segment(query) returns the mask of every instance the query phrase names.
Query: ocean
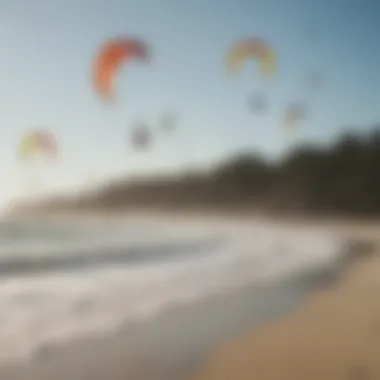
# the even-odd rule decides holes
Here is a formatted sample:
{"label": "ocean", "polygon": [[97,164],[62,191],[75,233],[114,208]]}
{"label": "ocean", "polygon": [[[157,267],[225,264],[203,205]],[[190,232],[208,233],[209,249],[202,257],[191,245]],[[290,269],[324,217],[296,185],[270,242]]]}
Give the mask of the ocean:
{"label": "ocean", "polygon": [[[256,313],[268,305],[270,290],[312,279],[313,275],[329,271],[340,263],[347,250],[347,242],[341,237],[329,232],[301,229],[292,226],[253,222],[233,222],[185,218],[133,217],[121,218],[35,218],[3,219],[0,224],[0,364],[29,362],[39,357],[44,348],[64,345],[81,338],[115,333],[126,326],[141,323],[152,323],[176,307],[186,310],[187,319],[196,305],[224,294],[232,294],[229,307],[223,302],[217,306],[217,314],[226,316],[218,328],[222,330],[243,313],[248,320],[254,318],[238,310],[248,309]],[[249,287],[251,296],[241,301],[236,290]],[[254,290],[266,293],[266,298],[256,302]],[[202,323],[196,323],[195,336],[202,330]],[[277,292],[275,298],[280,302],[285,298]],[[175,322],[166,327],[168,332]]]}

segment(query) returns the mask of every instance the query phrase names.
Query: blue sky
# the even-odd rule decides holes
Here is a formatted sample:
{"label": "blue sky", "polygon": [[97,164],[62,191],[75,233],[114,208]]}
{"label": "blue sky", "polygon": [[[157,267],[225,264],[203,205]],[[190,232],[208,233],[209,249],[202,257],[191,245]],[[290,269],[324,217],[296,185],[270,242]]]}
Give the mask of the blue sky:
{"label": "blue sky", "polygon": [[[53,167],[39,167],[46,189],[74,187],[87,181],[93,175],[100,177],[124,172],[132,175],[144,172],[179,168],[190,165],[211,163],[216,159],[244,148],[266,153],[274,158],[287,150],[291,144],[311,141],[327,143],[349,126],[366,129],[380,120],[380,91],[379,84],[380,52],[378,40],[380,33],[380,5],[378,0],[192,0],[2,0],[0,10],[0,121],[2,136],[0,140],[1,201],[17,194],[25,194],[34,175],[20,164],[15,156],[15,147],[21,135],[30,128],[45,128],[55,132],[62,145],[61,161]],[[120,35],[140,37],[151,46],[152,64],[145,66],[132,64],[122,69],[115,82],[119,101],[113,106],[104,106],[95,95],[91,85],[91,67],[99,45],[108,39]],[[269,42],[278,56],[278,70],[275,79],[265,85],[261,83],[254,63],[246,66],[240,76],[232,78],[226,74],[224,58],[227,48],[240,37],[260,36]],[[128,144],[128,131],[135,122],[142,121],[154,127],[159,117],[171,110],[179,114],[179,128],[173,136],[158,135],[153,148],[146,154],[134,152]],[[296,137],[291,137],[282,130],[281,118],[285,107],[291,102],[303,102],[310,110]],[[247,97],[256,92],[265,94],[270,108],[261,115],[252,114],[247,107]],[[316,70],[324,72],[325,80],[323,87],[312,93],[305,80]]]}

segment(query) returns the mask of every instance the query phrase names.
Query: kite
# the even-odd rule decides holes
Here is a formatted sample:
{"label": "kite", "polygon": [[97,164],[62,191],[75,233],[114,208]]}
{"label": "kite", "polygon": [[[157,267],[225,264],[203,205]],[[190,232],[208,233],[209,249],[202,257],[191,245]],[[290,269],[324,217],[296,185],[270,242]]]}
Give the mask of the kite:
{"label": "kite", "polygon": [[276,70],[276,57],[274,52],[266,42],[258,38],[252,38],[239,41],[230,48],[227,54],[227,67],[231,73],[236,73],[241,70],[244,62],[249,58],[253,58],[258,60],[260,76],[264,78],[271,77],[273,76]]}
{"label": "kite", "polygon": [[144,125],[139,124],[137,127],[135,127],[133,131],[131,136],[133,145],[138,149],[146,149],[149,144],[151,140],[151,137],[149,129]]}
{"label": "kite", "polygon": [[267,107],[267,101],[263,95],[259,94],[254,94],[250,96],[248,100],[248,105],[251,111],[255,112],[259,112],[257,113],[264,111]]}
{"label": "kite", "polygon": [[59,151],[58,144],[53,134],[46,132],[37,130],[39,131],[35,131],[29,132],[22,137],[19,143],[18,152],[20,157],[23,161],[27,161],[41,156],[48,159],[56,159]]}
{"label": "kite", "polygon": [[177,116],[173,113],[167,113],[162,116],[162,117],[159,124],[162,130],[169,132],[171,132],[176,129],[177,125]]}
{"label": "kite", "polygon": [[95,90],[102,99],[107,100],[115,99],[113,88],[114,77],[123,63],[128,62],[134,59],[139,61],[146,62],[149,60],[149,54],[147,46],[141,41],[136,39],[120,38],[116,38],[102,45],[95,61],[94,68],[94,74],[93,78]]}
{"label": "kite", "polygon": [[287,108],[285,112],[284,119],[285,125],[289,128],[293,128],[297,126],[299,122],[305,118],[306,116],[306,110],[304,106],[300,104],[296,103],[291,105]]}

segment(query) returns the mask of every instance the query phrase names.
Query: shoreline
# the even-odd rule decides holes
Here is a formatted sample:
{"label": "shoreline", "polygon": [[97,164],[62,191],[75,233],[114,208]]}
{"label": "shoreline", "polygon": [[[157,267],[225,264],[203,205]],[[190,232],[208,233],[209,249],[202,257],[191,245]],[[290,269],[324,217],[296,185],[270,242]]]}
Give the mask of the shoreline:
{"label": "shoreline", "polygon": [[[340,286],[342,273],[344,278],[356,267],[374,258],[367,259],[365,253],[371,250],[371,243],[375,243],[379,248],[380,236],[375,236],[376,225],[333,224],[316,222],[298,225],[299,229],[332,231],[337,234],[345,235],[357,243],[349,246],[350,250],[336,272],[332,273],[323,272],[312,280],[310,276],[299,281],[297,285],[291,283],[287,289],[282,285],[275,289],[259,290],[248,286],[243,289],[237,289],[225,295],[218,295],[207,298],[196,305],[179,305],[165,312],[154,321],[126,325],[110,336],[92,338],[69,343],[67,347],[55,348],[43,347],[37,360],[21,368],[0,369],[1,380],[30,380],[97,379],[102,380],[106,378],[114,380],[127,378],[133,380],[178,380],[186,378],[208,380],[231,378],[224,375],[228,370],[223,369],[230,361],[230,349],[234,350],[236,356],[246,358],[246,346],[255,341],[257,334],[271,326],[282,325],[284,320],[289,320],[314,298],[325,292]],[[246,307],[247,301],[252,305],[259,305],[253,301],[255,293],[262,297],[262,309],[271,303],[266,315],[258,317],[257,312]],[[231,222],[238,220],[246,224],[248,220],[244,218],[228,219],[219,216],[208,218],[204,214],[205,220]],[[251,224],[260,224],[264,222],[261,218],[250,216]],[[235,348],[246,336],[249,341],[241,349]],[[180,353],[181,341],[189,345],[184,352]],[[180,215],[166,214],[171,221],[173,217],[183,218],[186,214]],[[282,220],[274,221],[268,220],[273,225],[284,225]],[[203,331],[201,335],[202,339],[188,344],[199,335],[199,331]],[[173,329],[182,333],[177,337],[173,336]],[[232,371],[231,380],[239,377]],[[290,221],[288,225],[297,225],[296,221]],[[227,303],[231,307],[226,314]],[[199,216],[194,213],[194,217],[199,220]],[[231,371],[235,363],[231,363],[230,367]],[[164,217],[157,212],[157,217]],[[82,377],[84,372],[89,377]],[[236,297],[242,300],[237,303]],[[159,371],[161,377],[156,376]]]}
{"label": "shoreline", "polygon": [[[346,232],[361,239],[365,236],[366,242],[374,244],[371,257],[364,256],[347,269],[341,280],[325,289],[314,292],[297,308],[286,316],[258,327],[254,327],[211,350],[203,366],[188,378],[192,380],[250,380],[254,378],[265,380],[303,380],[380,379],[380,303],[379,299],[380,289],[380,234],[373,230],[376,226],[369,227],[360,226],[352,227]],[[348,228],[341,226],[340,230]],[[376,229],[380,231],[380,226]]]}
{"label": "shoreline", "polygon": [[114,380],[181,380],[187,378],[202,367],[208,355],[215,347],[242,334],[254,325],[259,329],[267,324],[285,317],[314,291],[339,278],[341,266],[334,271],[319,270],[305,278],[301,273],[299,277],[260,286],[254,285],[242,285],[223,293],[210,295],[194,303],[178,304],[163,311],[154,319],[135,322],[127,322],[112,332],[71,341],[67,345],[42,347],[39,353],[33,360],[22,365],[12,365],[0,367],[0,379],[5,380],[65,380],[69,378],[73,380],[107,379]]}

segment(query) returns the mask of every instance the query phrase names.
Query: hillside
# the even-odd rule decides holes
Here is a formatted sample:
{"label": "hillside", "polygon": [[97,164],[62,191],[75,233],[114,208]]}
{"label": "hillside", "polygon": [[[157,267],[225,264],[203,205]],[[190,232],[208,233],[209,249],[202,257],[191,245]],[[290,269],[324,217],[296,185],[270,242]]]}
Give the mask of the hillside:
{"label": "hillside", "polygon": [[79,196],[75,199],[56,199],[43,205],[43,209],[97,209],[118,210],[130,207],[179,208],[225,209],[242,210],[253,209],[262,211],[323,214],[344,214],[370,216],[380,215],[380,127],[365,135],[348,134],[342,137],[333,145],[327,148],[308,146],[298,148],[280,162],[271,165],[264,158],[249,154],[243,154],[228,160],[207,172],[190,173],[166,178],[146,179],[132,182],[124,181],[115,182],[106,186],[93,195]]}

